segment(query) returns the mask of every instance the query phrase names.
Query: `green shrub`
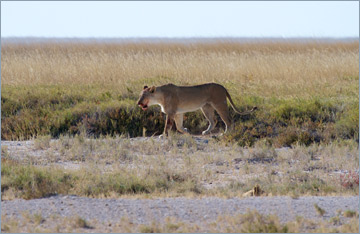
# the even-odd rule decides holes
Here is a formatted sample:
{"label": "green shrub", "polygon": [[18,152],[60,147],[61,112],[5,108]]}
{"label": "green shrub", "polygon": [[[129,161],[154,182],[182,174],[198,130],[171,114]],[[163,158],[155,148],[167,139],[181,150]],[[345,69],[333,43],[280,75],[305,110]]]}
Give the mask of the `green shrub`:
{"label": "green shrub", "polygon": [[334,115],[337,111],[333,104],[316,99],[310,100],[292,99],[294,100],[283,101],[278,107],[274,108],[273,113],[277,120],[282,123],[285,123],[293,119],[298,123],[302,123],[310,119],[313,122],[334,122],[335,120]]}
{"label": "green shrub", "polygon": [[29,199],[45,197],[55,194],[60,193],[67,193],[72,186],[70,182],[75,179],[70,176],[71,175],[66,174],[59,170],[53,170],[43,169],[37,168],[33,166],[25,166],[17,164],[18,163],[4,161],[2,162],[1,171],[2,180],[1,187],[1,191],[3,192],[10,188],[12,188],[16,191],[18,196],[25,199]]}
{"label": "green shrub", "polygon": [[335,126],[336,134],[339,138],[346,139],[356,139],[357,142],[359,138],[359,103],[350,106],[340,115],[339,119],[336,123]]}
{"label": "green shrub", "polygon": [[107,196],[113,193],[120,195],[125,194],[138,194],[160,192],[158,193],[172,191],[178,193],[192,192],[195,193],[202,193],[196,179],[188,172],[174,173],[166,170],[166,168],[159,170],[154,169],[147,172],[147,174],[140,174],[136,171],[120,171],[105,174],[84,169],[83,170],[66,172],[63,170],[51,168],[40,168],[29,165],[21,165],[14,161],[3,159],[1,169],[2,182],[0,191],[5,192],[10,189],[14,191],[17,198],[31,199],[45,197],[57,194],[73,194],[92,197]]}
{"label": "green shrub", "polygon": [[[136,104],[137,96],[133,91],[124,94],[120,94],[110,88],[93,85],[68,87],[58,85],[44,86],[12,86],[6,85],[2,87],[1,106],[2,113],[1,138],[5,140],[29,139],[36,136],[47,135],[58,137],[63,134],[70,134],[74,135],[84,131],[91,136],[97,137],[103,135],[128,135],[132,137],[142,136],[144,131],[146,136],[159,135],[163,132],[165,116],[156,105],[151,107],[146,111],[142,111]],[[330,142],[336,138],[345,139],[358,139],[359,131],[358,101],[350,100],[344,103],[325,98],[299,99],[294,98],[288,99],[271,98],[267,99],[255,96],[244,96],[240,98],[235,94],[234,98],[237,108],[241,111],[246,111],[257,105],[258,110],[248,115],[237,115],[229,105],[230,116],[234,124],[234,130],[223,138],[227,141],[235,141],[241,146],[251,146],[260,139],[266,139],[270,143],[279,147],[297,144],[309,145],[313,143]],[[185,113],[184,124],[191,134],[199,134],[207,128],[208,122],[200,111]],[[216,116],[216,128],[213,132],[220,132],[226,127],[217,113]]]}

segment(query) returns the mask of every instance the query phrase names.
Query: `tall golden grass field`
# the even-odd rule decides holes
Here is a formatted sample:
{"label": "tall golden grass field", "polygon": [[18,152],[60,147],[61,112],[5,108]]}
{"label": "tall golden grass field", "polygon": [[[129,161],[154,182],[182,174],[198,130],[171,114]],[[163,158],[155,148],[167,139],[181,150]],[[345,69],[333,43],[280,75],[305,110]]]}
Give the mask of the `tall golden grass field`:
{"label": "tall golden grass field", "polygon": [[[359,90],[359,42],[355,39],[246,39],[188,39],[183,41],[167,39],[137,40],[113,40],[87,39],[60,40],[50,39],[22,41],[9,39],[2,40],[1,57],[2,122],[6,123],[20,121],[17,125],[6,126],[2,124],[2,139],[17,138],[22,136],[37,135],[52,132],[55,127],[49,126],[44,130],[40,130],[19,119],[26,109],[29,113],[39,108],[49,107],[46,122],[50,117],[54,118],[55,112],[68,110],[73,114],[80,113],[77,119],[60,133],[70,132],[70,128],[82,120],[81,109],[91,109],[88,103],[95,103],[105,108],[110,106],[114,108],[124,104],[124,100],[128,100],[126,105],[136,107],[136,100],[143,86],[160,85],[171,83],[178,85],[194,85],[212,82],[220,83],[227,88],[237,106],[243,106],[260,105],[260,112],[269,112],[277,106],[278,101],[288,101],[301,103],[307,100],[318,100],[328,103],[333,103],[334,115],[349,109],[358,108]],[[66,97],[71,99],[65,107],[60,105],[65,102]],[[44,117],[43,111],[36,111],[36,115]],[[58,122],[65,121],[63,117],[58,117]],[[22,132],[14,135],[15,131]],[[252,99],[253,103],[246,101]]]}

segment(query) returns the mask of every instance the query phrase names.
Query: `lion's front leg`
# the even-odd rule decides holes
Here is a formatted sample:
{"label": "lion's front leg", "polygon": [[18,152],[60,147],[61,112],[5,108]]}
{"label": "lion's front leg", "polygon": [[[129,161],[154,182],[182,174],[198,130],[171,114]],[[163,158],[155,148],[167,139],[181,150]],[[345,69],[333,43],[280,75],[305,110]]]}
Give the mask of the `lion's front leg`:
{"label": "lion's front leg", "polygon": [[176,114],[174,117],[175,122],[177,130],[182,133],[184,134],[188,133],[188,130],[187,129],[183,127],[183,113],[178,113],[180,114]]}
{"label": "lion's front leg", "polygon": [[173,125],[174,121],[174,115],[171,115],[167,114],[166,117],[165,125],[163,134],[159,136],[161,137],[159,138],[165,137],[163,136],[168,136],[168,132],[170,128],[171,129]]}

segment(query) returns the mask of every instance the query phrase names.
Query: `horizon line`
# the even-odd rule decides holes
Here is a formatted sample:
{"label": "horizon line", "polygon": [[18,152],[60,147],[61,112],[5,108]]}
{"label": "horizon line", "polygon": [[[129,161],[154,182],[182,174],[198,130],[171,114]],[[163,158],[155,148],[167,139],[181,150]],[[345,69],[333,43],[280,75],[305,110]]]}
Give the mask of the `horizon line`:
{"label": "horizon line", "polygon": [[1,36],[1,43],[36,43],[57,41],[60,42],[105,42],[103,43],[110,42],[163,42],[209,42],[216,41],[239,42],[250,42],[273,41],[295,41],[299,42],[303,41],[307,42],[312,41],[329,41],[327,42],[336,41],[345,41],[349,42],[360,41],[358,37],[275,37],[277,36],[271,37],[35,37],[31,36],[27,37],[19,37],[15,36],[5,37]]}

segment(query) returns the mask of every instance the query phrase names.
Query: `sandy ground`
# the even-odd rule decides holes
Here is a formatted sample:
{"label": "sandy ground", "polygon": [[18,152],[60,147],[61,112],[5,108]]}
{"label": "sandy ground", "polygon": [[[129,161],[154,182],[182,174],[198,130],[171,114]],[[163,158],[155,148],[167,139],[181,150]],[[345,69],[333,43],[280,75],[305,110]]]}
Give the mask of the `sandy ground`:
{"label": "sandy ground", "polygon": [[[332,197],[328,196],[324,197],[311,196],[301,197],[295,199],[286,196],[268,197],[259,197],[223,199],[214,197],[193,199],[191,198],[172,198],[150,199],[101,199],[72,196],[55,196],[47,198],[28,200],[17,199],[15,200],[2,202],[2,214],[19,217],[23,211],[27,211],[31,214],[41,213],[44,218],[48,218],[52,214],[63,216],[73,216],[78,215],[88,220],[94,219],[103,222],[116,222],[123,216],[128,217],[136,223],[150,223],[154,220],[158,221],[162,221],[167,217],[173,217],[188,222],[192,222],[215,221],[218,215],[232,215],[245,213],[248,209],[252,210],[254,209],[263,214],[277,214],[282,222],[288,222],[293,220],[298,216],[310,219],[327,219],[336,216],[338,210],[357,210],[359,206],[359,197],[354,196],[348,197]],[[321,218],[314,208],[314,204],[317,204],[327,212]]]}
{"label": "sandy ground", "polygon": [[[315,221],[325,221],[338,215],[338,211],[353,210],[358,210],[359,206],[359,197],[320,197],[308,196],[295,199],[288,197],[253,197],[241,199],[237,198],[225,199],[211,197],[198,199],[184,198],[138,199],[100,199],[71,196],[56,196],[47,198],[28,200],[19,199],[10,201],[2,201],[2,216],[9,218],[22,219],[25,211],[31,215],[39,214],[46,220],[52,216],[59,217],[70,217],[68,218],[80,217],[97,226],[115,224],[125,217],[133,223],[150,225],[153,221],[160,222],[164,222],[167,218],[171,217],[178,221],[205,226],[217,220],[218,216],[243,214],[249,210],[256,210],[263,214],[276,214],[279,218],[280,222],[284,223],[295,220],[298,216]],[[321,217],[314,208],[314,203],[325,210],[325,214]],[[345,223],[347,218],[342,217],[341,222]]]}

